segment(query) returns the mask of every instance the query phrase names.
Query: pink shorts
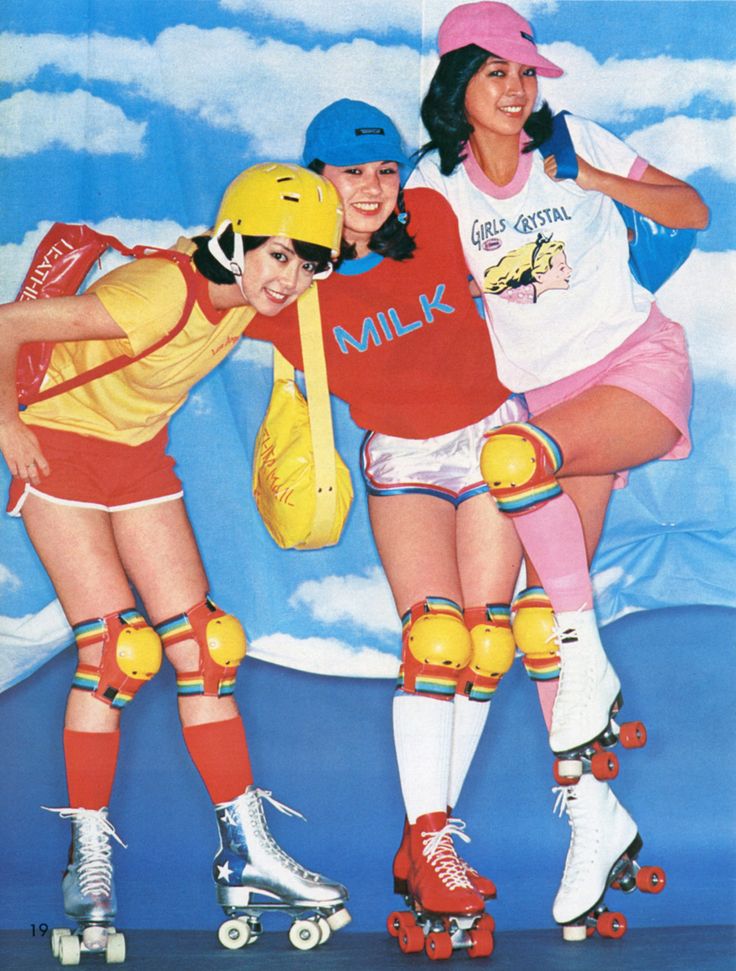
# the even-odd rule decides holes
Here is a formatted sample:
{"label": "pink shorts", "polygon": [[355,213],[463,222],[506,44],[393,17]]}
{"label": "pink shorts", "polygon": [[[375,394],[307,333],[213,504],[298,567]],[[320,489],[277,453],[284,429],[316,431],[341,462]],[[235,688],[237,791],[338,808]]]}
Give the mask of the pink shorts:
{"label": "pink shorts", "polygon": [[[681,433],[674,447],[661,459],[680,459],[688,456],[692,446],[689,431],[689,417],[692,400],[692,377],[685,334],[681,326],[665,317],[653,303],[649,317],[626,341],[600,361],[552,384],[525,393],[531,419],[592,387],[604,385],[620,387],[635,394],[649,403],[669,419]],[[628,476],[627,470],[617,473],[615,487],[625,486]]]}
{"label": "pink shorts", "polygon": [[19,516],[26,497],[31,494],[60,505],[101,509],[111,512],[181,498],[183,494],[181,482],[174,471],[174,461],[165,451],[168,441],[168,428],[163,428],[152,440],[137,446],[132,446],[39,426],[32,426],[51,470],[36,486],[15,477],[11,481],[7,511],[11,516]]}

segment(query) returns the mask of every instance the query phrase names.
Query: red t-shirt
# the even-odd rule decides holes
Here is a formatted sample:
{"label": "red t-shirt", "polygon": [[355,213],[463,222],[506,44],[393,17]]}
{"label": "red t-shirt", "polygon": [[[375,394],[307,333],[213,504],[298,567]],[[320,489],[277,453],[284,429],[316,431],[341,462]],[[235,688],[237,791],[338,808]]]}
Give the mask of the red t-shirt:
{"label": "red t-shirt", "polygon": [[[405,192],[406,208],[411,216],[408,228],[418,245],[411,258],[401,262],[371,254],[361,259],[346,262],[326,281],[318,285],[329,387],[332,393],[348,402],[354,422],[365,429],[403,438],[428,438],[465,427],[491,414],[510,394],[498,380],[488,330],[469,293],[467,269],[459,242],[456,218],[445,199],[432,190],[421,188]],[[245,336],[272,342],[297,369],[303,369],[295,305],[274,317],[254,316]]]}

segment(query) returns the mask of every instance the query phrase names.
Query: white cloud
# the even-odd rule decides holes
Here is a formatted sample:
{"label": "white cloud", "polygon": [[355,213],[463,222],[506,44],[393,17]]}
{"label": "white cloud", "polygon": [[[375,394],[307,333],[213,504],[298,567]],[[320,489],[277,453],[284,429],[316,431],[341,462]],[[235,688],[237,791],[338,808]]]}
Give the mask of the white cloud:
{"label": "white cloud", "polygon": [[[298,23],[310,30],[339,35],[347,35],[357,32],[367,32],[378,35],[397,29],[418,35],[423,32],[433,39],[442,18],[457,4],[457,0],[406,0],[398,4],[395,0],[354,0],[332,4],[327,15],[324,0],[220,0],[220,7],[234,13],[262,14],[274,21]],[[554,0],[519,0],[513,6],[527,18],[541,10],[552,11],[558,6]]]}
{"label": "white cloud", "polygon": [[662,169],[679,178],[686,180],[699,170],[709,168],[726,181],[736,181],[736,117],[719,120],[709,120],[678,115],[667,119],[662,122],[631,133],[626,140],[640,155],[656,167]]}
{"label": "white cloud", "polygon": [[18,590],[22,585],[21,580],[7,567],[3,564],[0,563],[0,588],[4,587],[11,590]]}
{"label": "white cloud", "polygon": [[681,269],[657,292],[657,303],[666,315],[682,324],[686,331],[696,380],[708,376],[723,378],[733,384],[736,374],[736,295],[733,282],[736,278],[736,251],[710,252],[695,250]]}
{"label": "white cloud", "polygon": [[364,575],[329,576],[301,583],[289,600],[289,605],[293,607],[306,607],[312,617],[320,622],[330,624],[351,623],[363,629],[383,634],[400,634],[400,625],[391,593],[384,574],[377,566]]}
{"label": "white cloud", "polygon": [[5,690],[26,677],[73,641],[72,633],[57,599],[38,612],[20,617],[0,616],[0,642],[2,646],[0,653],[0,692]]}
{"label": "white cloud", "polygon": [[609,59],[601,63],[586,49],[568,42],[557,42],[539,48],[551,59],[566,70],[560,79],[541,79],[542,92],[556,110],[567,109],[575,113],[604,123],[630,120],[640,109],[661,108],[668,112],[682,111],[698,96],[705,96],[719,103],[730,105],[736,101],[736,64],[707,58],[688,60],[663,56],[639,59]]}
{"label": "white cloud", "polygon": [[248,656],[296,670],[331,676],[373,678],[395,678],[398,672],[399,662],[398,657],[369,647],[354,647],[338,639],[313,637],[297,638],[285,633],[276,633],[255,639],[248,647]]}
{"label": "white cloud", "polygon": [[19,157],[37,153],[52,147],[63,147],[73,151],[83,151],[93,154],[111,154],[120,153],[136,156],[143,155],[143,140],[148,125],[131,121],[118,106],[80,90],[62,94],[38,93],[25,89],[0,102],[0,129],[4,133],[0,145],[0,157]]}

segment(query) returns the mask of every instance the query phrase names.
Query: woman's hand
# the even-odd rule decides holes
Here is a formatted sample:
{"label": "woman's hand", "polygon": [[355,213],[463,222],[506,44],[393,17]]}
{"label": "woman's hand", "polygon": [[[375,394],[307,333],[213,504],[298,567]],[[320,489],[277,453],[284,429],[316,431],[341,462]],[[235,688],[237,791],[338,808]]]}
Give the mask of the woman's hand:
{"label": "woman's hand", "polygon": [[18,418],[14,416],[6,421],[0,422],[0,451],[5,459],[11,473],[21,479],[34,485],[38,484],[43,476],[48,476],[50,468],[41,450],[36,436],[33,431]]}

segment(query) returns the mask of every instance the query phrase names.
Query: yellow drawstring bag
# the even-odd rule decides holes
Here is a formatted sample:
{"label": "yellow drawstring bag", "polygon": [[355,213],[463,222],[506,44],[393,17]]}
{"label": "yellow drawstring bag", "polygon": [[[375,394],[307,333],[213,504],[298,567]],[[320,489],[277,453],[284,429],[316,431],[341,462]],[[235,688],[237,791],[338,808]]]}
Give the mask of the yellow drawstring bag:
{"label": "yellow drawstring bag", "polygon": [[260,516],[274,541],[284,549],[316,549],[334,545],[338,542],[352,502],[353,490],[349,471],[335,449],[317,287],[314,283],[298,300],[298,309],[307,398],[303,396],[294,379],[294,369],[274,347],[274,384],[268,408],[256,439],[254,450],[252,490]]}

